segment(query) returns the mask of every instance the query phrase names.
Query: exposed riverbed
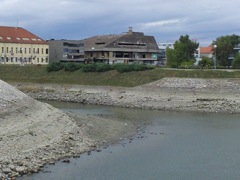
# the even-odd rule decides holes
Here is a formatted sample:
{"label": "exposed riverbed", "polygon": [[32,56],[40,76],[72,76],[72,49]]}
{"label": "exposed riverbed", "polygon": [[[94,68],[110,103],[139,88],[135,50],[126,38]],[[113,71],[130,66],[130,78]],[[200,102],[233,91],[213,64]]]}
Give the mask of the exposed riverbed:
{"label": "exposed riverbed", "polygon": [[240,133],[239,129],[240,125],[239,116],[236,114],[219,114],[188,112],[162,112],[154,110],[144,110],[120,108],[105,106],[82,105],[74,103],[66,103],[50,102],[55,106],[65,111],[70,111],[74,113],[83,113],[106,117],[114,117],[120,121],[126,122],[131,119],[133,122],[138,120],[146,126],[134,136],[130,138],[119,140],[119,143],[113,145],[106,148],[100,148],[100,152],[95,151],[88,155],[87,153],[76,159],[70,157],[70,163],[63,163],[63,160],[54,165],[49,165],[44,168],[44,173],[35,174],[29,177],[23,177],[35,180],[46,179],[58,180],[61,179],[81,179],[85,180],[92,179],[102,180],[109,179],[121,180],[124,179],[128,180],[137,179],[151,179],[155,180],[162,179],[167,180],[178,179],[191,180],[214,179],[223,180],[228,179],[235,180],[239,179],[240,175],[239,169],[240,165],[239,155],[240,145],[239,139]]}

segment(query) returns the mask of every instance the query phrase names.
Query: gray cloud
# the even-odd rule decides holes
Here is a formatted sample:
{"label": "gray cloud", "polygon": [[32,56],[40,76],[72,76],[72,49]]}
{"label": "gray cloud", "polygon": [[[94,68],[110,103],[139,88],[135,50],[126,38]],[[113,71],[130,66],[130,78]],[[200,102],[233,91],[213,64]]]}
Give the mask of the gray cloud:
{"label": "gray cloud", "polygon": [[18,20],[20,26],[29,30],[43,38],[48,39],[49,37],[58,38],[80,39],[99,34],[109,34],[120,33],[127,30],[128,26],[132,26],[135,31],[142,31],[148,35],[153,35],[159,41],[174,41],[178,39],[180,35],[188,34],[192,37],[198,39],[202,42],[209,43],[213,40],[222,35],[235,34],[240,34],[240,29],[238,22],[240,16],[238,12],[238,8],[240,4],[238,0],[219,1],[215,0],[210,1],[208,0],[195,1],[191,0],[173,0],[169,1],[157,0],[130,0],[132,1],[122,0],[115,1],[109,0],[36,0],[32,1],[26,0],[0,0],[1,4],[0,9],[0,25],[6,25],[15,26]]}

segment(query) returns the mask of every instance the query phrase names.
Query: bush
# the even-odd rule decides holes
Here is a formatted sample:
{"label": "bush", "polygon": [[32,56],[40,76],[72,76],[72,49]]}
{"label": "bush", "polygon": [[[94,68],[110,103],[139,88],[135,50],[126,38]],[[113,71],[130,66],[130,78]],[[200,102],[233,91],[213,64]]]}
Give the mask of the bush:
{"label": "bush", "polygon": [[72,72],[82,68],[83,64],[71,63],[67,63],[64,68],[65,71],[69,71]]}
{"label": "bush", "polygon": [[49,72],[54,71],[58,71],[63,69],[64,67],[64,65],[62,63],[58,62],[52,62],[54,63],[50,63],[47,67],[47,71]]}
{"label": "bush", "polygon": [[190,69],[188,68],[193,68],[194,64],[194,60],[189,60],[191,61],[183,61],[179,67],[179,68]]}
{"label": "bush", "polygon": [[111,66],[108,64],[102,63],[98,63],[96,67],[96,71],[99,72],[103,72],[111,70]]}
{"label": "bush", "polygon": [[240,54],[238,53],[237,53],[233,61],[232,62],[232,67],[235,68],[240,68]]}
{"label": "bush", "polygon": [[121,73],[126,72],[130,72],[134,70],[134,65],[132,64],[115,64],[115,66],[114,64],[112,68],[115,70],[116,70]]}
{"label": "bush", "polygon": [[94,64],[87,64],[82,67],[82,71],[85,72],[95,72],[96,70],[97,64],[93,63]]}
{"label": "bush", "polygon": [[198,64],[200,67],[208,68],[213,66],[214,65],[213,60],[207,57],[202,57],[202,60],[199,61]]}

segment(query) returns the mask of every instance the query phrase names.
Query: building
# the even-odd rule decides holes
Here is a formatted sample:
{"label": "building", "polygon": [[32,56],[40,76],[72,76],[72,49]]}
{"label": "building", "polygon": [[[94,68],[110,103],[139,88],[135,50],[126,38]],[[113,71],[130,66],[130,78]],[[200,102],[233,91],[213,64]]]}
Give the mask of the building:
{"label": "building", "polygon": [[213,45],[210,45],[206,47],[199,47],[195,53],[194,55],[196,60],[195,64],[197,65],[200,60],[202,60],[202,56],[203,57],[213,58],[214,52],[214,50]]}
{"label": "building", "polygon": [[140,63],[151,64],[157,64],[158,58],[159,49],[154,37],[152,36],[146,36],[141,32],[133,32],[131,26],[126,34],[124,33],[116,35],[108,35],[96,36],[85,39],[84,42],[85,60],[92,62],[103,62],[111,64],[116,63],[137,63],[142,64]]}
{"label": "building", "polygon": [[84,58],[84,45],[83,41],[77,40],[55,40],[53,39],[48,41],[49,47],[49,54],[50,62],[78,62],[83,63],[85,59]]}
{"label": "building", "polygon": [[159,55],[159,59],[161,63],[162,64],[166,64],[166,58],[167,60],[166,55],[166,50],[167,48],[174,49],[174,43],[158,43],[158,46],[160,51]]}
{"label": "building", "polygon": [[26,30],[20,27],[12,27],[0,26],[0,63],[3,64],[18,64],[22,65],[27,64],[48,64],[49,59],[48,56],[48,51],[49,47],[46,41],[45,41],[37,36]]}
{"label": "building", "polygon": [[240,53],[240,44],[236,44],[238,45],[235,45],[233,49],[233,53],[229,55],[228,60],[228,66],[231,66],[232,65],[232,61],[234,60],[236,54],[239,53]]}

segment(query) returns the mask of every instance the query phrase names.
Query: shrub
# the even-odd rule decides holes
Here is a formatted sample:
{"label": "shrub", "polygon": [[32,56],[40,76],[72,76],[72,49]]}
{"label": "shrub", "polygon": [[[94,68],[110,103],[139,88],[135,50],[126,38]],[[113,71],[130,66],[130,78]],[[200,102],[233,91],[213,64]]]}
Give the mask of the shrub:
{"label": "shrub", "polygon": [[191,61],[184,61],[180,64],[179,68],[181,68],[188,69],[193,67],[194,65],[194,60],[189,60]]}
{"label": "shrub", "polygon": [[237,53],[233,61],[232,62],[232,67],[235,68],[240,68],[240,54],[238,53]]}
{"label": "shrub", "polygon": [[113,64],[113,69],[116,70],[121,73],[126,72],[130,72],[134,70],[134,65],[132,64],[115,64],[114,66]]}
{"label": "shrub", "polygon": [[214,65],[213,60],[207,57],[202,57],[202,60],[199,61],[198,64],[200,67],[208,68],[213,66]]}
{"label": "shrub", "polygon": [[64,67],[64,65],[62,63],[58,62],[52,62],[54,63],[50,63],[47,67],[47,71],[49,72],[54,71],[58,71],[63,69]]}
{"label": "shrub", "polygon": [[111,66],[108,64],[102,63],[98,63],[96,67],[96,71],[99,72],[103,72],[111,70]]}
{"label": "shrub", "polygon": [[93,63],[94,64],[87,64],[82,67],[82,71],[85,72],[95,72],[96,70],[97,64]]}
{"label": "shrub", "polygon": [[64,68],[65,71],[69,71],[72,72],[82,68],[83,64],[71,63],[67,63]]}

